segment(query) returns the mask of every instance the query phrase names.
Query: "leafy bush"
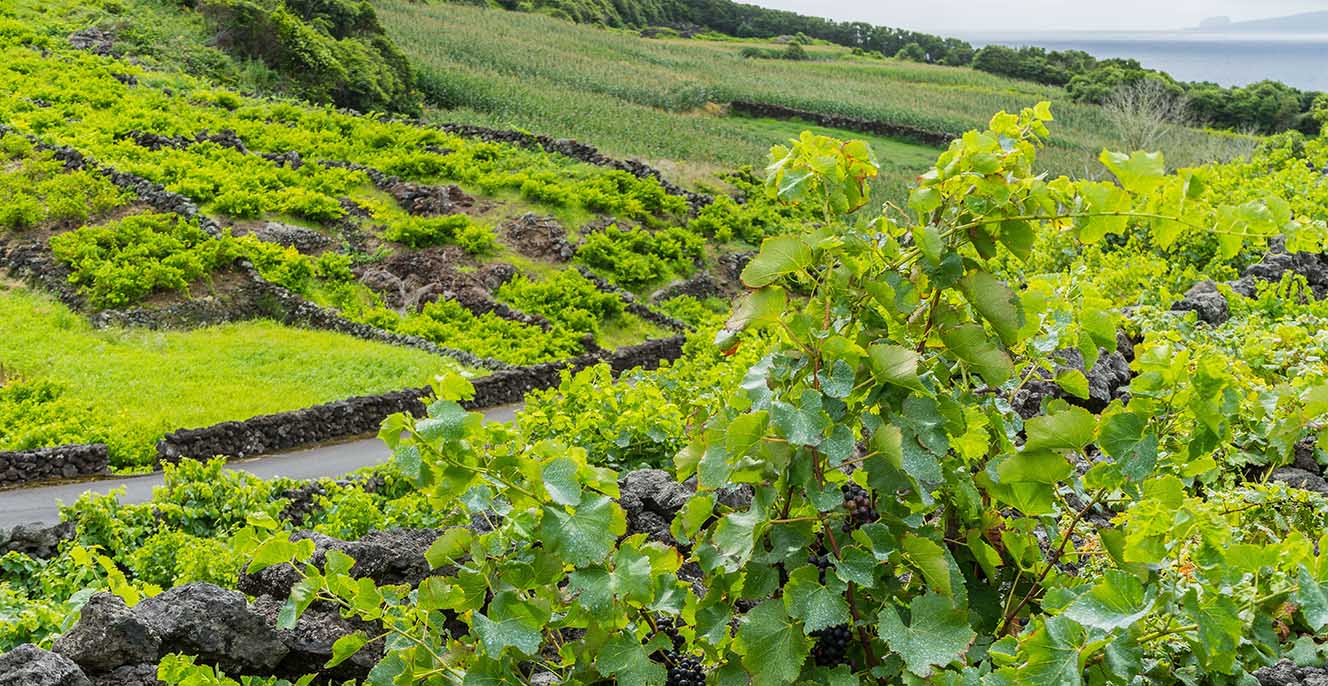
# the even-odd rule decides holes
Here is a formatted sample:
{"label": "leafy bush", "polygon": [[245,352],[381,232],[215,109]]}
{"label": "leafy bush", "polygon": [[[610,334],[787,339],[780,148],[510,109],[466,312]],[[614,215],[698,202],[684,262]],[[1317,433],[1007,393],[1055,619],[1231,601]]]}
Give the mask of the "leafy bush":
{"label": "leafy bush", "polygon": [[477,316],[453,300],[442,300],[427,304],[418,314],[404,317],[392,311],[379,309],[365,313],[364,321],[385,329],[420,337],[443,346],[464,350],[480,356],[494,358],[510,364],[525,365],[565,359],[585,351],[579,334],[565,328],[557,328],[546,332],[537,327],[501,318],[492,313]]}
{"label": "leafy bush", "polygon": [[554,323],[583,334],[597,332],[599,323],[613,319],[621,315],[625,308],[621,298],[614,294],[601,291],[577,270],[568,269],[542,281],[536,281],[520,274],[500,287],[496,294],[497,298],[510,304],[515,308],[528,313],[542,315]]}
{"label": "leafy bush", "polygon": [[[471,218],[464,214],[452,214],[435,217],[417,217],[413,216],[393,221],[387,228],[383,235],[385,239],[414,248],[419,248],[449,244],[459,244],[462,234],[467,235],[467,241],[473,243],[477,241],[482,244],[484,240],[479,238]],[[478,231],[486,231],[481,226]],[[487,231],[492,238],[492,230]]]}
{"label": "leafy bush", "polygon": [[12,380],[0,387],[0,451],[17,451],[51,447],[68,444],[97,442],[99,432],[94,428],[89,409],[59,386],[48,381],[32,381]]}
{"label": "leafy bush", "polygon": [[239,255],[233,241],[209,237],[195,221],[187,221],[175,214],[141,214],[103,225],[86,227],[50,238],[50,246],[55,256],[73,269],[69,280],[78,286],[94,306],[103,308],[120,307],[133,303],[158,290],[175,290],[187,295],[190,284],[233,262]]}
{"label": "leafy bush", "polygon": [[577,251],[576,259],[606,276],[616,283],[631,288],[659,281],[671,275],[689,273],[704,254],[704,240],[689,230],[675,227],[655,232],[638,229],[624,231],[615,225],[587,235]]}

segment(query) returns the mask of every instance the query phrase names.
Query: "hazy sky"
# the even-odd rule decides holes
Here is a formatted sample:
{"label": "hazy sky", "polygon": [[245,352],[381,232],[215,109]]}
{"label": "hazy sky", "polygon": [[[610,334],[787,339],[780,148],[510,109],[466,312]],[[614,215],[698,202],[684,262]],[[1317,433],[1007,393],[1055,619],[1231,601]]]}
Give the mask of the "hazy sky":
{"label": "hazy sky", "polygon": [[798,11],[804,14],[923,30],[941,34],[957,32],[1060,30],[1150,30],[1194,27],[1206,17],[1229,16],[1236,20],[1257,19],[1310,11],[1328,9],[1328,0],[744,0],[761,6]]}

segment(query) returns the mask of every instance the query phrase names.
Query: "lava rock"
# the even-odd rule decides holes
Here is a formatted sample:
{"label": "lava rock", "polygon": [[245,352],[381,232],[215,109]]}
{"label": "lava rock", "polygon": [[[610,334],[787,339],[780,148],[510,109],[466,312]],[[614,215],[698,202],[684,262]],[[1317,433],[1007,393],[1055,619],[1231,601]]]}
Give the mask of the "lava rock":
{"label": "lava rock", "polygon": [[1328,670],[1313,667],[1307,668],[1297,666],[1289,660],[1285,659],[1274,665],[1260,668],[1253,673],[1254,678],[1259,682],[1260,686],[1328,686]]}
{"label": "lava rock", "polygon": [[76,532],[76,524],[72,522],[63,522],[56,525],[47,527],[40,524],[19,525],[8,531],[0,530],[0,554],[7,552],[18,552],[37,559],[49,559],[58,554],[61,543],[73,539]]}
{"label": "lava rock", "polygon": [[64,657],[29,644],[24,644],[13,650],[0,656],[0,686],[91,686],[91,682],[75,663]]}
{"label": "lava rock", "polygon": [[[343,618],[338,610],[312,607],[301,616],[294,629],[277,631],[289,652],[276,669],[277,673],[291,677],[317,673],[337,683],[350,680],[359,681],[365,679],[373,667],[384,656],[382,643],[367,646],[354,656],[331,670],[324,667],[333,656],[333,647],[336,641],[359,630],[375,633],[372,627]],[[252,608],[272,625],[276,626],[279,613],[285,601],[266,596],[254,600]]]}
{"label": "lava rock", "polygon": [[626,512],[628,523],[628,535],[645,533],[650,539],[672,545],[677,545],[669,530],[675,516],[695,493],[695,489],[679,483],[665,470],[648,470],[629,471],[619,482],[620,494],[619,503]]}
{"label": "lava rock", "polygon": [[[293,534],[292,540],[312,540],[315,544],[315,555],[311,561],[316,566],[322,567],[329,551],[337,550],[357,561],[350,571],[353,578],[370,578],[380,585],[416,585],[432,573],[424,554],[442,532],[435,530],[396,529],[387,531],[374,531],[357,541],[345,541],[309,531]],[[287,598],[293,586],[299,579],[299,575],[294,568],[287,564],[267,568],[252,574],[241,574],[238,585],[239,590],[251,596],[267,595],[276,598]]]}
{"label": "lava rock", "polygon": [[54,651],[76,663],[88,673],[108,672],[124,665],[155,662],[161,656],[161,640],[157,633],[127,607],[121,598],[113,594],[104,592],[93,595],[83,607],[78,621],[72,629],[55,641]]}
{"label": "lava rock", "polygon": [[1291,487],[1313,492],[1328,496],[1328,481],[1317,473],[1294,467],[1283,467],[1274,471],[1270,478],[1271,481],[1283,483]]}
{"label": "lava rock", "polygon": [[266,673],[280,663],[289,651],[274,630],[264,618],[250,609],[243,595],[205,583],[194,583],[172,589],[145,601],[135,608],[135,614],[161,638],[161,649],[164,654],[179,653],[197,656],[204,663],[211,664],[231,673]]}
{"label": "lava rock", "polygon": [[68,40],[71,46],[78,50],[86,51],[99,55],[111,55],[114,48],[114,37],[110,32],[96,27],[90,27],[75,32],[69,35]]}
{"label": "lava rock", "polygon": [[142,665],[125,666],[103,675],[93,675],[92,680],[93,686],[157,686],[164,683],[157,679],[158,669],[157,664],[140,664]]}
{"label": "lava rock", "polygon": [[1205,280],[1195,285],[1186,292],[1184,298],[1172,304],[1172,311],[1195,311],[1199,320],[1213,326],[1218,326],[1226,322],[1230,317],[1229,307],[1226,299],[1211,280]]}
{"label": "lava rock", "polygon": [[292,247],[302,253],[314,253],[331,247],[333,243],[331,239],[316,231],[307,228],[276,222],[268,222],[262,226],[253,230],[253,235],[259,239],[286,247]]}
{"label": "lava rock", "polygon": [[502,223],[499,227],[500,232],[519,253],[539,259],[550,259],[560,261],[570,260],[575,255],[575,247],[567,241],[565,228],[554,217],[543,217],[530,212]]}
{"label": "lava rock", "polygon": [[1040,377],[1027,382],[1015,395],[1013,406],[1025,420],[1039,415],[1045,400],[1051,398],[1063,398],[1068,402],[1096,413],[1104,409],[1112,400],[1122,398],[1132,378],[1128,360],[1133,357],[1133,346],[1125,335],[1117,335],[1117,351],[1110,353],[1100,348],[1098,360],[1091,370],[1087,370],[1082,354],[1078,349],[1070,348],[1060,350],[1055,353],[1058,362],[1056,374],[1072,369],[1083,373],[1089,385],[1089,398],[1080,398],[1067,394],[1052,379],[1052,375],[1042,370]]}

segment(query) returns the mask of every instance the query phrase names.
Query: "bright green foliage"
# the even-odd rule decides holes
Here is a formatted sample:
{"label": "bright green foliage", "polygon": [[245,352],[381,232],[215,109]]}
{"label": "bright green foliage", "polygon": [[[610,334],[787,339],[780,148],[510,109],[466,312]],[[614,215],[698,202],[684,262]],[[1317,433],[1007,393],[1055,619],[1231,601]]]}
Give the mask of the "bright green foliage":
{"label": "bright green foliage", "polygon": [[87,170],[65,172],[62,163],[53,159],[51,153],[37,153],[26,139],[13,134],[0,135],[0,196],[6,199],[0,209],[0,233],[21,233],[46,224],[68,228],[105,214],[128,201],[129,197],[103,176]]}
{"label": "bright green foliage", "polygon": [[100,432],[85,405],[54,383],[47,381],[26,382],[20,379],[8,379],[0,389],[0,450],[26,450],[78,443],[96,442]]}
{"label": "bright green foliage", "polygon": [[697,235],[688,230],[675,227],[654,232],[638,229],[624,231],[615,225],[587,235],[577,250],[576,259],[608,277],[611,281],[631,289],[662,281],[671,276],[684,276],[690,274],[704,254],[704,241]]}
{"label": "bright green foliage", "polygon": [[157,290],[175,290],[187,295],[192,284],[234,261],[239,255],[230,241],[211,237],[200,228],[196,221],[187,221],[174,214],[144,214],[131,216],[110,224],[84,227],[72,232],[51,237],[50,243],[53,254],[72,268],[71,282],[77,284],[95,307],[106,308],[130,305]]}
{"label": "bright green foliage", "polygon": [[495,296],[520,311],[543,316],[555,324],[578,334],[595,334],[601,325],[623,315],[625,304],[618,295],[604,292],[577,270],[564,270],[543,281],[534,281],[524,276],[519,275],[498,289]]}
{"label": "bright green foliage", "polygon": [[386,329],[420,337],[443,346],[466,350],[476,355],[519,365],[559,360],[579,354],[584,351],[579,334],[569,329],[557,328],[546,331],[537,326],[502,318],[491,312],[478,316],[454,301],[440,300],[426,305],[417,315],[403,317],[394,312],[382,309],[368,313],[365,319],[375,325]]}

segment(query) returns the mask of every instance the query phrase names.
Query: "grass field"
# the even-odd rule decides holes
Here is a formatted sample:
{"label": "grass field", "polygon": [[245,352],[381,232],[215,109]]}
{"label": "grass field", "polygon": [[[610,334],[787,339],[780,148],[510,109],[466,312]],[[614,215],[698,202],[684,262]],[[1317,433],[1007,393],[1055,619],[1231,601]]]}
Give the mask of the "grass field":
{"label": "grass field", "polygon": [[[1071,104],[1063,90],[995,76],[971,70],[857,56],[842,48],[815,46],[808,50],[818,59],[806,62],[742,58],[739,53],[746,43],[678,39],[646,39],[629,32],[593,28],[538,15],[450,4],[381,0],[376,4],[387,29],[450,108],[433,114],[437,119],[516,128],[585,140],[613,154],[643,158],[685,180],[703,178],[719,168],[763,163],[769,147],[802,127],[785,128],[729,116],[722,105],[737,100],[757,101],[956,133],[983,125],[996,110],[1012,111],[1051,99],[1057,117],[1056,138],[1042,159],[1050,172],[1082,175],[1097,166],[1094,161],[1101,148],[1117,146],[1118,135],[1099,107]],[[1176,166],[1196,164],[1223,155],[1220,140],[1205,132],[1189,131],[1180,136],[1167,157]],[[888,169],[882,183],[896,187],[926,164],[918,164],[904,172]],[[911,147],[900,167],[929,161]],[[899,149],[877,146],[878,152],[892,166]]]}
{"label": "grass field", "polygon": [[113,462],[120,466],[150,464],[157,439],[171,431],[306,407],[339,399],[423,385],[448,362],[425,352],[369,342],[338,334],[287,327],[270,322],[244,322],[184,332],[115,329],[95,330],[81,317],[50,298],[21,288],[0,286],[0,361],[7,376],[56,382],[90,410],[92,424],[112,444]]}

